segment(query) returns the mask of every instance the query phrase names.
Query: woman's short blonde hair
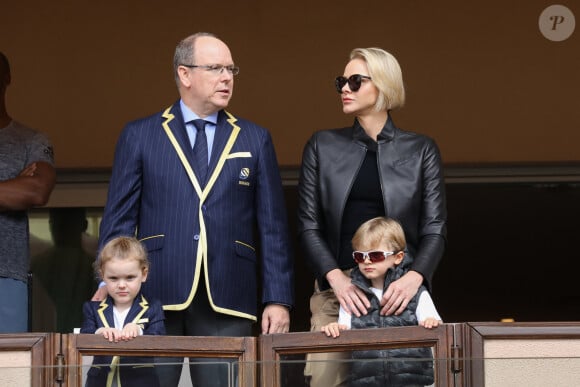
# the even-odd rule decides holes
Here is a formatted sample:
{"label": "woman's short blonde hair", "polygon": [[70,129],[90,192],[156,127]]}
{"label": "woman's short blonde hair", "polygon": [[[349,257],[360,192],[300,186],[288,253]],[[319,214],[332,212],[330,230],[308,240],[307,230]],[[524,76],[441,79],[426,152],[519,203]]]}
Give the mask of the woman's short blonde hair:
{"label": "woman's short blonde hair", "polygon": [[401,69],[399,63],[393,55],[382,49],[378,48],[356,48],[351,51],[350,59],[361,59],[366,62],[370,76],[374,85],[379,89],[379,96],[375,105],[375,110],[379,111],[384,110],[390,111],[402,107],[405,101],[405,93]]}

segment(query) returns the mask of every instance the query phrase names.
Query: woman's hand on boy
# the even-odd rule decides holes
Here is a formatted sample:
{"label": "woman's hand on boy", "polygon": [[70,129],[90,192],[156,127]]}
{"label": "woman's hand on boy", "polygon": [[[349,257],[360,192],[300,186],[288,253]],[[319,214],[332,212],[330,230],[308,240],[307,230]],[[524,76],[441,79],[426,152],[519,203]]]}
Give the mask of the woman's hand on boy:
{"label": "woman's hand on boy", "polygon": [[334,269],[327,273],[327,279],[333,290],[340,304],[347,313],[352,314],[359,317],[368,313],[367,309],[370,307],[370,303],[364,292],[356,286],[352,284],[351,278],[338,269]]}
{"label": "woman's hand on boy", "polygon": [[410,270],[407,273],[397,280],[391,283],[383,295],[381,302],[382,308],[380,312],[381,315],[399,315],[406,309],[409,302],[414,297],[423,281],[422,275],[415,271]]}

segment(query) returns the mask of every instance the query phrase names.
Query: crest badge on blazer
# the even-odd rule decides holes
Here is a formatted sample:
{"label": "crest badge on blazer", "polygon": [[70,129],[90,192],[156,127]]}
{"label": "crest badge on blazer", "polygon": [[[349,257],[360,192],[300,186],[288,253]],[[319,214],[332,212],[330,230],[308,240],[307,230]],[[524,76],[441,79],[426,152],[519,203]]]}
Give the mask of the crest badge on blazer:
{"label": "crest badge on blazer", "polygon": [[250,176],[250,168],[246,167],[245,167],[241,169],[239,175],[239,184],[241,185],[248,186],[251,184],[247,180]]}

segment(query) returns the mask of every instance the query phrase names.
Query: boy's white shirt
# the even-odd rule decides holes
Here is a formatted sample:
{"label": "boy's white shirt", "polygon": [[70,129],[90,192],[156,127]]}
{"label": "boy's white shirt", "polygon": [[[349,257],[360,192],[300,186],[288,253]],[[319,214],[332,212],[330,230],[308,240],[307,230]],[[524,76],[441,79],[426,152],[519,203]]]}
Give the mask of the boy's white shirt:
{"label": "boy's white shirt", "polygon": [[[418,320],[420,322],[430,317],[434,318],[441,321],[442,320],[436,309],[431,297],[428,291],[425,290],[420,293],[418,304],[415,312]],[[347,326],[347,329],[351,329],[351,315],[346,312],[341,306],[339,310],[339,316],[338,323],[342,324]],[[371,287],[372,292],[377,296],[379,300],[381,299],[383,294],[383,290]]]}

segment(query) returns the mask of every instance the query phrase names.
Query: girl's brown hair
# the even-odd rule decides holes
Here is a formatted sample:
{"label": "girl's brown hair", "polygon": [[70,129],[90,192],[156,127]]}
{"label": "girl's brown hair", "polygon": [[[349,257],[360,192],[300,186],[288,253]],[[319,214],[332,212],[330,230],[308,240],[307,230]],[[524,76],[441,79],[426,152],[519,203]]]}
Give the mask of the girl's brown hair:
{"label": "girl's brown hair", "polygon": [[113,259],[132,259],[137,260],[142,271],[148,271],[149,267],[149,263],[146,251],[142,244],[136,238],[132,237],[120,236],[122,237],[117,237],[107,242],[100,252],[98,258],[95,262],[95,272],[100,276],[102,275],[104,266],[105,264]]}

